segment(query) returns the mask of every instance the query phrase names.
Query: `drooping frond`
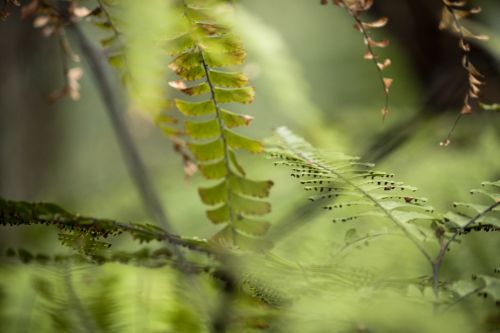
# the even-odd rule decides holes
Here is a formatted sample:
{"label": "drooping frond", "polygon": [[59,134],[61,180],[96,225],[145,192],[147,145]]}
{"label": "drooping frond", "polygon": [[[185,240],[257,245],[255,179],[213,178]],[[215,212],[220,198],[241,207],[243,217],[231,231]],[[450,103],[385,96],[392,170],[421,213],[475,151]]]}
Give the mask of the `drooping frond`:
{"label": "drooping frond", "polygon": [[91,20],[94,25],[106,32],[106,36],[99,40],[104,52],[107,57],[109,62],[114,68],[120,72],[122,82],[126,83],[130,80],[128,68],[128,64],[125,41],[123,39],[123,33],[114,21],[119,20],[111,14],[110,8],[113,7],[113,2],[108,0],[97,0],[98,7],[91,12],[90,15]]}
{"label": "drooping frond", "polygon": [[[366,51],[364,55],[364,59],[372,61],[376,67],[379,78],[382,85],[385,98],[385,104],[381,111],[384,120],[389,114],[389,91],[394,79],[384,76],[383,71],[391,65],[391,61],[388,57],[381,61],[375,52],[373,48],[386,48],[389,44],[389,40],[386,39],[379,41],[374,40],[371,35],[370,30],[374,29],[383,28],[388,22],[388,17],[383,17],[371,22],[366,22],[361,19],[361,15],[369,10],[373,4],[373,0],[332,0],[333,4],[346,9],[347,13],[355,20],[355,29],[359,31],[363,36],[363,39],[366,46]],[[321,0],[321,4],[326,5],[328,4],[328,0]]]}
{"label": "drooping frond", "polygon": [[17,226],[39,224],[54,226],[59,229],[60,240],[63,244],[71,247],[85,254],[92,254],[101,249],[108,248],[110,244],[105,242],[106,238],[122,234],[129,234],[136,240],[140,242],[165,241],[175,245],[203,252],[210,252],[209,246],[203,240],[182,238],[171,234],[156,226],[148,224],[129,224],[107,219],[98,219],[70,213],[55,204],[19,202],[7,201],[0,198],[0,225],[7,226]]}
{"label": "drooping frond", "polygon": [[447,0],[442,0],[443,6],[441,20],[439,26],[441,30],[447,29],[458,35],[459,39],[459,47],[463,50],[462,65],[467,74],[468,80],[468,89],[465,95],[462,108],[452,128],[445,139],[441,143],[442,147],[450,144],[450,138],[458,122],[463,115],[469,115],[472,111],[471,101],[480,99],[481,86],[484,84],[484,76],[472,63],[470,58],[471,50],[471,46],[469,40],[475,40],[484,41],[490,38],[485,35],[478,35],[471,32],[462,24],[461,20],[471,15],[477,14],[481,11],[481,7],[475,7],[467,10],[468,0],[453,1]]}
{"label": "drooping frond", "polygon": [[394,180],[392,174],[374,170],[372,164],[360,162],[357,158],[341,154],[337,154],[327,157],[319,152],[303,139],[296,136],[284,127],[277,129],[274,142],[268,153],[279,161],[274,164],[287,166],[292,169],[292,177],[299,179],[307,191],[316,193],[309,200],[325,200],[324,209],[330,210],[336,214],[332,222],[352,222],[359,219],[381,219],[387,221],[398,230],[408,237],[430,262],[431,258],[424,246],[424,242],[433,238],[432,221],[436,220],[432,207],[425,204],[426,199],[415,196],[415,188]]}
{"label": "drooping frond", "polygon": [[248,104],[252,102],[255,94],[253,87],[249,86],[247,77],[232,68],[244,62],[245,52],[239,38],[232,33],[230,27],[223,18],[231,8],[225,1],[182,1],[178,8],[184,15],[179,35],[170,41],[169,52],[175,57],[169,67],[180,79],[169,83],[172,87],[189,96],[200,96],[195,100],[176,99],[175,103],[178,110],[187,118],[184,131],[189,140],[187,145],[198,164],[199,170],[205,178],[214,181],[213,185],[199,189],[199,194],[204,204],[215,207],[207,211],[207,216],[213,223],[227,225],[214,236],[213,240],[221,244],[243,248],[261,248],[269,246],[257,237],[265,234],[270,225],[269,222],[254,218],[269,213],[271,209],[270,204],[262,200],[268,196],[273,183],[269,181],[257,181],[246,178],[244,170],[237,160],[236,151],[242,150],[252,153],[260,153],[263,149],[262,144],[237,132],[235,128],[249,125],[253,117],[229,111],[224,105],[231,103]]}

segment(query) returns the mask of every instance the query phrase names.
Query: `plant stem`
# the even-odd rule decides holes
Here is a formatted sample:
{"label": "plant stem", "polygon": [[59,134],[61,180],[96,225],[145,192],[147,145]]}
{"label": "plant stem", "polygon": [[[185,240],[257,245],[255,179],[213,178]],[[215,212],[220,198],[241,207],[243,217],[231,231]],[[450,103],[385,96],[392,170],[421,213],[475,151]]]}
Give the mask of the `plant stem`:
{"label": "plant stem", "polygon": [[[106,73],[105,65],[106,61],[101,53],[93,47],[79,27],[75,24],[69,26],[77,37],[77,41],[92,70],[99,92],[104,103],[124,159],[130,175],[136,186],[145,207],[156,223],[168,232],[172,230],[171,225],[168,220],[159,198],[142,159],[127,128],[127,126],[122,114],[123,107],[113,91],[111,83]],[[179,258],[183,263],[183,255],[175,245],[172,250]]]}

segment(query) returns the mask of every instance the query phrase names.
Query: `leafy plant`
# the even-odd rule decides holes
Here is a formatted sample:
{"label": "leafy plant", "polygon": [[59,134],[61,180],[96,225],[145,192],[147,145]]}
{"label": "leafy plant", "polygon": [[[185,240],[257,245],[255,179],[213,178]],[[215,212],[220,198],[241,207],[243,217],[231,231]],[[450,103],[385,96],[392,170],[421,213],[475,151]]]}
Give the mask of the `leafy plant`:
{"label": "leafy plant", "polygon": [[[64,87],[50,99],[55,102],[68,95],[73,101],[80,98],[79,80],[84,72],[80,67],[69,68],[67,61],[80,62],[69,44],[75,43],[89,64],[110,119],[128,169],[153,223],[132,223],[75,214],[55,204],[0,199],[0,225],[7,229],[36,230],[50,246],[40,246],[26,239],[1,249],[0,330],[14,331],[21,320],[27,330],[73,332],[102,332],[136,330],[167,332],[298,332],[447,331],[460,332],[493,331],[499,329],[500,279],[495,253],[500,229],[500,181],[483,182],[480,189],[472,190],[473,202],[456,202],[448,213],[434,208],[410,186],[396,180],[394,174],[382,171],[356,157],[319,149],[287,128],[278,126],[273,136],[261,142],[244,134],[254,117],[239,112],[234,104],[252,104],[256,93],[242,67],[247,53],[230,20],[235,6],[224,0],[186,0],[122,3],[100,0],[90,10],[74,1],[35,0],[22,7],[23,14],[48,37],[56,37],[63,55]],[[202,203],[210,207],[205,215],[218,229],[214,234],[188,238],[177,234],[161,203],[155,189],[158,180],[149,176],[122,113],[123,107],[106,67],[109,63],[118,72],[119,80],[127,89],[133,108],[139,108],[170,140],[183,161],[184,173],[193,178],[198,170],[207,183],[197,190]],[[286,229],[289,224],[275,225],[260,218],[271,213],[270,194],[274,181],[252,179],[239,162],[245,158],[249,166],[263,152],[278,166],[284,167],[311,195],[309,200],[333,222],[313,225],[315,218],[302,218],[302,231],[288,234],[287,240],[267,233],[271,227]],[[464,10],[467,1],[451,2],[445,0],[441,27],[459,32],[469,87],[461,114],[471,113],[470,98],[478,98],[483,75],[471,64],[468,38],[485,39],[468,32],[458,20],[478,10]],[[346,9],[362,34],[367,50],[364,58],[375,63],[385,96],[384,119],[388,114],[388,95],[392,80],[382,74],[392,60],[379,61],[373,48],[388,46],[387,40],[376,42],[369,30],[386,26],[387,17],[371,22],[360,19],[374,1],[348,0],[332,2]],[[487,254],[480,265],[461,265],[461,251],[475,251],[468,243],[472,235],[485,244]],[[105,31],[97,50],[80,26],[87,21]],[[145,17],[127,25],[119,11],[133,8]],[[294,205],[292,190],[275,203],[275,207]],[[53,245],[42,226],[46,226],[57,235],[58,243]],[[20,4],[15,1],[6,1],[0,17],[7,18],[8,6]],[[136,61],[146,52],[144,68]],[[173,81],[165,71],[167,67],[177,76]],[[476,302],[471,295],[494,300]],[[165,98],[167,83],[174,90]],[[16,295],[18,284],[24,295]],[[169,10],[165,18],[159,10]],[[165,28],[163,18],[171,19]]]}

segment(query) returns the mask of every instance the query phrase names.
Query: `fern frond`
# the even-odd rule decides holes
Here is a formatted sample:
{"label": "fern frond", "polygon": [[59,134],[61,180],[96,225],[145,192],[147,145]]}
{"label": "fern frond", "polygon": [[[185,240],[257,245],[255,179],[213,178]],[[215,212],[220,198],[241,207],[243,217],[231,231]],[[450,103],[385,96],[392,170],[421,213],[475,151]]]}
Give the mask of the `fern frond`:
{"label": "fern frond", "polygon": [[113,6],[113,2],[106,0],[97,0],[98,7],[93,10],[89,15],[93,24],[107,33],[108,34],[99,41],[108,59],[110,65],[120,72],[121,82],[126,83],[130,81],[130,75],[125,42],[123,39],[123,34],[115,21],[119,19],[110,13]]}
{"label": "fern frond", "polygon": [[115,251],[111,250],[98,253],[93,253],[91,257],[77,253],[69,254],[55,254],[33,253],[30,251],[22,248],[16,249],[9,248],[4,253],[0,253],[0,255],[11,261],[13,260],[20,261],[25,264],[30,264],[35,263],[44,266],[53,266],[73,264],[90,264],[101,265],[109,263],[113,263],[128,264],[137,266],[153,268],[165,266],[175,262],[174,256],[171,250],[165,247],[161,247],[156,249],[148,248],[144,248],[134,251]]}
{"label": "fern frond", "polygon": [[236,151],[243,150],[252,153],[259,153],[264,149],[260,142],[237,133],[234,128],[249,125],[253,117],[235,113],[223,108],[223,104],[233,103],[248,104],[253,102],[255,88],[248,86],[248,79],[242,73],[223,68],[240,65],[244,61],[245,53],[241,43],[221,17],[228,10],[228,4],[224,1],[212,1],[205,3],[198,1],[183,1],[179,8],[184,14],[183,31],[169,43],[169,51],[175,58],[168,67],[179,76],[180,80],[169,82],[172,87],[189,96],[201,96],[195,102],[177,98],[175,103],[179,111],[189,119],[185,123],[185,133],[189,140],[187,146],[196,160],[200,171],[205,178],[215,181],[215,185],[199,188],[199,194],[204,204],[215,207],[207,211],[207,216],[214,224],[227,224],[211,239],[220,244],[245,248],[266,248],[270,245],[257,237],[266,232],[271,223],[253,217],[265,215],[271,211],[271,205],[261,199],[267,198],[273,183],[269,181],[257,181],[246,178],[244,170],[236,159]]}
{"label": "fern frond", "polygon": [[[286,128],[282,127],[277,129],[275,142],[268,150],[270,155],[279,160],[275,165],[285,165],[292,169],[292,177],[299,179],[306,189],[317,193],[309,199],[314,200],[326,200],[324,208],[336,212],[332,222],[349,222],[364,218],[375,219],[382,219],[391,223],[399,229],[419,250],[430,262],[431,258],[423,243],[427,240],[433,238],[433,231],[431,227],[431,222],[437,219],[433,212],[433,208],[425,204],[427,199],[415,196],[416,189],[392,180],[394,175],[374,170],[372,164],[360,163],[357,158],[341,154],[326,157],[321,154],[307,142],[301,138],[296,136]],[[329,204],[328,200],[336,199],[335,204]]]}
{"label": "fern frond", "polygon": [[471,15],[477,14],[481,11],[481,7],[467,9],[468,0],[456,1],[442,0],[443,6],[439,29],[443,30],[448,29],[458,35],[459,39],[459,47],[463,50],[462,65],[467,74],[468,80],[468,89],[465,95],[463,106],[446,138],[441,143],[442,147],[450,144],[450,139],[456,126],[463,115],[467,115],[473,112],[471,104],[472,100],[478,100],[481,92],[481,86],[484,85],[484,76],[472,63],[470,58],[471,50],[471,46],[469,40],[475,40],[484,41],[490,38],[485,35],[477,35],[468,30],[462,23],[461,20]]}
{"label": "fern frond", "polygon": [[445,215],[444,225],[449,232],[461,234],[477,231],[500,231],[500,180],[493,182],[483,182],[480,189],[471,190],[471,195],[478,196],[483,200],[478,203],[470,203],[458,202],[454,203],[454,210]]}
{"label": "fern frond", "polygon": [[[361,19],[361,15],[370,9],[373,4],[373,0],[332,0],[333,4],[346,9],[347,13],[355,20],[355,29],[363,35],[364,44],[366,45],[366,52],[363,58],[373,62],[377,71],[380,81],[382,85],[385,98],[385,104],[381,111],[384,120],[389,114],[389,91],[394,80],[385,76],[383,72],[386,68],[390,66],[392,62],[389,58],[379,61],[379,58],[375,52],[375,48],[386,48],[389,44],[389,40],[385,39],[380,41],[375,41],[371,35],[370,30],[374,29],[383,28],[388,22],[388,17],[383,17],[371,22],[365,22]],[[322,0],[321,4],[325,5],[328,4],[328,0]]]}
{"label": "fern frond", "polygon": [[55,204],[6,201],[0,198],[0,225],[7,226],[15,226],[39,224],[58,227],[60,234],[60,239],[63,244],[79,250],[85,254],[93,253],[100,248],[106,247],[110,245],[102,241],[109,237],[124,234],[129,234],[138,242],[166,241],[174,245],[206,253],[212,253],[210,246],[203,240],[183,238],[169,233],[158,227],[148,224],[129,224],[107,219],[98,219],[70,213]]}

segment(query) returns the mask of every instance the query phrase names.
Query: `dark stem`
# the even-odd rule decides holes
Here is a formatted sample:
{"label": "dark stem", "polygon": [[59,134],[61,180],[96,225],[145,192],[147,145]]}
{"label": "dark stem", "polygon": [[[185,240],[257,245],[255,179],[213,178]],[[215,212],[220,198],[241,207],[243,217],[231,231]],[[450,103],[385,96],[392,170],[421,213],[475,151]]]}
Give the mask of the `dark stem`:
{"label": "dark stem", "polygon": [[[146,209],[156,222],[160,226],[168,232],[172,230],[171,226],[167,218],[156,191],[145,166],[129,132],[124,118],[122,114],[123,107],[115,95],[105,67],[106,61],[102,54],[94,48],[81,30],[77,25],[74,24],[69,26],[77,37],[77,41],[92,70],[100,94],[113,127],[115,134],[129,173],[137,188]],[[183,256],[177,247],[173,246],[173,251],[179,258],[183,263]]]}

